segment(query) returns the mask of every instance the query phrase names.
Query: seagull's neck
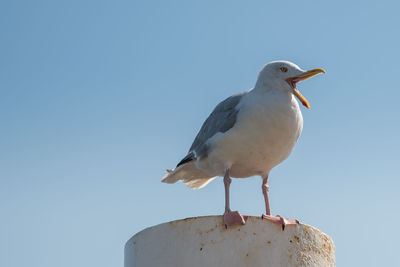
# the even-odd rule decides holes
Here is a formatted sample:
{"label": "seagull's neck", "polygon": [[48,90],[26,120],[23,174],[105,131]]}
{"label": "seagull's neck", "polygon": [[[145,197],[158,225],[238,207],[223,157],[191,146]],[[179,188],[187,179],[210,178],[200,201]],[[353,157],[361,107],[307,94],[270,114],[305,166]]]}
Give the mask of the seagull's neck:
{"label": "seagull's neck", "polygon": [[261,95],[266,94],[280,94],[290,96],[290,92],[289,92],[284,89],[280,89],[278,84],[256,84],[252,91],[255,94]]}
{"label": "seagull's neck", "polygon": [[[278,106],[282,107],[288,105],[289,106],[296,105],[297,103],[292,93],[289,92],[284,89],[279,89],[279,88],[266,85],[262,85],[264,86],[255,86],[249,93],[249,101],[258,101],[265,102],[263,103],[269,102],[271,106]],[[282,105],[282,104],[286,104],[286,105]]]}

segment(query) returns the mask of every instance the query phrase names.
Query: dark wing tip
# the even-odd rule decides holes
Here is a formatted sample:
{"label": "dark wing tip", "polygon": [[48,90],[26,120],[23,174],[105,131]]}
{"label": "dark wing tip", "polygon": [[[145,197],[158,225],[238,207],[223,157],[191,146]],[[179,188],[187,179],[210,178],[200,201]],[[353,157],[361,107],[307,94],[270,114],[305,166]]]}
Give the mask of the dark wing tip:
{"label": "dark wing tip", "polygon": [[176,167],[180,167],[179,166],[191,161],[195,159],[195,156],[193,152],[191,152],[186,156],[178,163]]}

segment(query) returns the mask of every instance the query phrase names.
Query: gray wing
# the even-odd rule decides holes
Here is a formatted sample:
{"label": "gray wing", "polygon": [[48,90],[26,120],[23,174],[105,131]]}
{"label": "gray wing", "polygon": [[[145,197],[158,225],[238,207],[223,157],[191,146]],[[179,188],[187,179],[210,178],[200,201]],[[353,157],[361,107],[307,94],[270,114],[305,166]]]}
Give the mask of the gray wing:
{"label": "gray wing", "polygon": [[231,96],[226,99],[217,105],[215,108],[203,124],[192,145],[187,156],[178,163],[177,167],[190,161],[198,157],[203,157],[207,155],[208,148],[206,143],[208,139],[209,139],[217,133],[219,132],[223,133],[227,131],[233,127],[236,121],[237,117],[238,110],[236,108],[242,97],[246,92],[242,92],[242,93]]}

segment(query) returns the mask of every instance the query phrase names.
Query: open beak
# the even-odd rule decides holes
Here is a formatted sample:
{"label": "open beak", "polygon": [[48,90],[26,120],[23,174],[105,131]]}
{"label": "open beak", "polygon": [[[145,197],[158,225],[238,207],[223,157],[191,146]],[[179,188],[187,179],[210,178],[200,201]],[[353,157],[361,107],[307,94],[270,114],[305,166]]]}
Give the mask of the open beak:
{"label": "open beak", "polygon": [[310,105],[306,98],[302,95],[298,89],[297,90],[296,83],[298,82],[306,80],[315,76],[322,73],[326,73],[323,69],[319,68],[315,69],[309,70],[299,75],[286,79],[286,80],[293,90],[293,93],[305,107],[310,108]]}

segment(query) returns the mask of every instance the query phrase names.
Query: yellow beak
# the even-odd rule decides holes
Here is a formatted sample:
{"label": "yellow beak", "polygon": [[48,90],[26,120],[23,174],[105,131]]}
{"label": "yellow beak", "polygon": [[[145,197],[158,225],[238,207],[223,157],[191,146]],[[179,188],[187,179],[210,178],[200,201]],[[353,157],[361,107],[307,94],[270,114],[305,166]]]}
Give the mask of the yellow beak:
{"label": "yellow beak", "polygon": [[305,107],[310,108],[310,105],[306,98],[303,96],[297,88],[296,85],[296,83],[301,81],[306,80],[315,76],[322,73],[326,73],[323,69],[319,68],[315,69],[309,70],[297,76],[296,76],[289,78],[286,80],[293,89],[293,93]]}

